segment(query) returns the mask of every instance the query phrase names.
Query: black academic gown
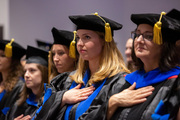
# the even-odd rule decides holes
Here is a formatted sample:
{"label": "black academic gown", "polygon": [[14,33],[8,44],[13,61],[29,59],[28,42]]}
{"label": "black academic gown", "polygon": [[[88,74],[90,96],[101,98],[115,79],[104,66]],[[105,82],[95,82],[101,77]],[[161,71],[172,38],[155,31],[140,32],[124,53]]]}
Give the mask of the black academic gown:
{"label": "black academic gown", "polygon": [[[107,104],[108,100],[113,94],[118,93],[119,89],[120,88],[124,85],[125,81],[124,76],[126,73],[120,73],[112,77],[107,79],[101,90],[97,96],[95,98],[89,107],[89,109],[78,119],[83,120],[90,120],[105,119],[107,110],[104,110],[104,109]],[[37,120],[63,120],[64,118],[64,114],[66,110],[67,106],[66,105],[62,108],[60,110],[60,106],[61,100],[65,91],[66,90],[57,92],[56,96],[54,96],[54,102],[49,111],[50,112],[44,111],[43,111],[45,115],[44,117],[42,114],[39,114]],[[71,114],[70,118],[73,120],[75,116],[73,115],[75,114]],[[75,112],[75,108],[72,112],[72,113]],[[59,104],[54,104],[57,103]]]}
{"label": "black academic gown", "polygon": [[[124,108],[118,108],[114,114],[111,119],[114,120],[152,120],[151,115],[154,114],[155,110],[157,107],[157,106],[161,100],[163,101],[165,106],[164,107],[162,112],[160,111],[162,113],[168,114],[170,115],[169,119],[172,120],[174,120],[176,117],[177,113],[179,109],[180,95],[180,89],[176,89],[180,86],[180,77],[176,78],[174,78],[168,79],[164,81],[153,85],[153,86],[155,89],[153,92],[153,94],[146,98],[148,100],[143,103],[136,105],[132,107]],[[125,86],[122,87],[129,87],[130,85],[130,84],[126,82]]]}
{"label": "black academic gown", "polygon": [[72,75],[75,71],[71,72],[65,72],[58,75],[52,79],[50,85],[54,88],[55,88],[56,91],[60,91],[63,90],[68,89],[72,82],[72,80],[68,79],[67,79],[69,75]]}
{"label": "black academic gown", "polygon": [[[21,115],[22,113],[24,116],[29,115],[33,118],[33,115],[34,117],[36,111],[37,111],[40,106],[42,106],[43,103],[40,99],[38,103],[33,100],[34,98],[35,100],[34,95],[35,94],[33,94],[30,99],[28,97],[29,101],[28,103],[27,100],[21,105],[19,106],[16,104],[14,104],[14,105],[7,114],[6,116],[6,120],[15,120],[13,119]],[[51,89],[51,91],[56,91],[52,89],[50,85],[46,84],[43,85],[45,86],[44,89],[45,89],[42,95],[43,96],[47,93],[47,89]]]}
{"label": "black academic gown", "polygon": [[13,119],[21,115],[22,113],[24,116],[28,115],[32,116],[33,113],[35,113],[33,112],[37,110],[37,106],[30,105],[25,102],[26,103],[24,103],[20,106],[19,106],[15,104],[14,105],[7,114],[6,117],[6,119],[4,120],[15,120]]}
{"label": "black academic gown", "polygon": [[[71,85],[72,81],[68,76],[73,74],[75,71],[71,72],[68,72],[62,73],[53,78],[51,81],[50,87],[52,88],[52,93],[50,97],[44,104],[43,106],[42,104],[42,108],[39,113],[36,113],[32,116],[36,116],[34,118],[34,120],[47,120],[49,116],[54,117],[58,114],[60,108],[62,96],[63,96],[64,92],[68,90]],[[53,120],[52,118],[51,120]]]}
{"label": "black academic gown", "polygon": [[8,111],[5,113],[2,112],[3,109],[10,108],[15,104],[16,100],[18,100],[19,96],[20,93],[24,84],[24,81],[20,79],[15,86],[12,91],[5,94],[0,102],[0,120],[4,120],[5,119],[5,115],[6,115]]}

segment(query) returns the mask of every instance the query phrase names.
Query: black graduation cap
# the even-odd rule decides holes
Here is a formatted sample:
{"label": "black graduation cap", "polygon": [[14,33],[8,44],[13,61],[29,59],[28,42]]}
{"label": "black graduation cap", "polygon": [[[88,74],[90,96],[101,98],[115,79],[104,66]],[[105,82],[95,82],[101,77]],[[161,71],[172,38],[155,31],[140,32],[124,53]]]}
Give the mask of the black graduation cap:
{"label": "black graduation cap", "polygon": [[[12,58],[18,59],[22,59],[20,58],[26,54],[26,49],[25,49],[20,45],[14,41],[14,43],[13,41],[11,45],[12,49]],[[10,40],[0,40],[0,49],[4,51],[5,51],[5,47],[9,42],[10,44]]]}
{"label": "black graduation cap", "polygon": [[54,27],[53,27],[51,31],[54,39],[54,43],[52,44],[59,44],[67,46],[69,49],[70,44],[74,37],[74,33],[69,31],[63,30],[59,30]]}
{"label": "black graduation cap", "polygon": [[38,48],[41,48],[47,51],[49,51],[51,49],[52,45],[52,43],[47,42],[37,39],[36,40],[36,41]]}
{"label": "black graduation cap", "polygon": [[81,15],[69,16],[70,20],[77,26],[77,30],[80,29],[86,29],[95,31],[104,32],[106,35],[105,31],[106,33],[105,27],[106,29],[105,25],[106,27],[106,23],[108,23],[112,32],[111,33],[113,37],[113,32],[114,30],[118,30],[122,28],[122,25],[121,24],[114,21],[105,17],[98,15],[98,13],[95,13],[91,15]]}
{"label": "black graduation cap", "polygon": [[[159,29],[159,30],[162,34],[162,40],[165,41],[170,42],[174,42],[180,39],[180,21],[178,21],[165,15],[164,15],[149,13],[145,14],[132,14],[131,17],[132,22],[133,22],[138,25],[141,24],[148,24],[154,27],[158,27],[156,26],[158,21],[163,25],[157,28]],[[159,34],[155,29],[153,30],[154,32],[154,37],[157,33]]]}
{"label": "black graduation cap", "polygon": [[180,11],[176,9],[173,9],[171,10],[165,15],[168,16],[177,20],[180,20]]}
{"label": "black graduation cap", "polygon": [[26,58],[26,63],[35,63],[43,65],[43,66],[47,66],[48,68],[48,52],[44,50],[30,46],[27,47]]}

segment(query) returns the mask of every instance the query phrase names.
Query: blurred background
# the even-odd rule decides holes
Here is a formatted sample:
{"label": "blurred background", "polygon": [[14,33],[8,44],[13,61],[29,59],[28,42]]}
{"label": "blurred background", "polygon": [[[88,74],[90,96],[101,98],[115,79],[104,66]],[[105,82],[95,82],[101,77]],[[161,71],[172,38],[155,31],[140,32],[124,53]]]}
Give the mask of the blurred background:
{"label": "blurred background", "polygon": [[26,48],[28,44],[32,46],[37,46],[36,39],[42,40],[48,42],[53,43],[53,40],[51,32],[52,27],[55,27],[59,29],[73,31],[74,27],[73,23],[69,20],[68,15],[80,15],[90,14],[96,12],[103,16],[107,17],[116,21],[122,24],[123,28],[120,30],[115,32],[114,38],[117,43],[119,49],[124,57],[124,55],[126,40],[132,35],[130,34],[137,26],[133,24],[130,19],[130,15],[134,13],[161,13],[161,11],[167,12],[174,8],[180,10],[180,0],[0,0],[0,35],[1,39],[7,39],[16,38],[14,40]]}

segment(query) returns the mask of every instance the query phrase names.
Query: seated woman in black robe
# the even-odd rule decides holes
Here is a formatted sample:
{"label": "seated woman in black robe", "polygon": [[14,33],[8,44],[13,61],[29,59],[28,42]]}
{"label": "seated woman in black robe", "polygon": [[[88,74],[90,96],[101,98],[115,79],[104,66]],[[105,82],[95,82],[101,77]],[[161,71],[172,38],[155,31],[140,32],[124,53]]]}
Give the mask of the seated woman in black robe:
{"label": "seated woman in black robe", "polygon": [[[78,59],[78,53],[76,52],[77,53],[73,56],[71,56],[70,52],[70,45],[72,41],[74,38],[74,33],[70,31],[64,30],[60,30],[54,27],[51,30],[51,31],[53,38],[54,41],[50,52],[50,60],[49,58],[51,68],[51,72],[48,73],[51,74],[49,78],[51,84],[57,91],[64,90],[65,86],[70,86],[69,84],[73,83],[71,82],[73,81],[65,81],[67,82],[63,81],[66,80],[70,72],[74,71],[76,68],[77,63]],[[76,48],[75,50],[77,51]]]}
{"label": "seated woman in black robe", "polygon": [[23,75],[23,68],[20,62],[21,57],[25,55],[26,51],[24,48],[17,43],[13,41],[13,38],[12,41],[6,40],[0,40],[0,120],[4,120],[5,118],[5,116],[9,110],[11,108],[18,98],[21,91],[22,87],[24,83],[23,79],[21,79]]}
{"label": "seated woman in black robe", "polygon": [[46,85],[48,82],[48,67],[47,69],[48,63],[48,52],[37,48],[31,47],[33,46],[28,46],[26,56],[26,63],[24,67],[25,74],[24,72],[24,74],[25,84],[20,95],[20,97],[17,101],[15,105],[11,108],[9,112],[6,116],[6,119],[9,120],[13,120],[17,117],[19,119],[23,118],[24,120],[25,116],[30,119],[32,114],[37,110],[38,106],[38,101],[42,95],[43,96],[44,96],[42,100],[40,101],[46,102],[46,101],[50,96],[53,90]]}
{"label": "seated woman in black robe", "polygon": [[[155,89],[151,95],[147,97],[145,102],[135,105],[130,104],[126,106],[120,105],[124,102],[128,102],[122,100],[123,92],[113,95],[109,100],[108,111],[107,113],[108,119],[116,120],[118,119],[133,120],[131,119],[138,120],[150,120],[152,119],[157,120],[161,119],[165,120],[170,119],[176,119],[177,114],[179,109],[180,93],[179,85],[180,85],[179,79],[178,75],[180,74],[180,67],[178,67],[179,61],[175,43],[180,39],[180,22],[161,13],[161,15],[157,14],[132,14],[131,19],[137,26],[137,27],[133,34],[134,36],[133,48],[132,53],[132,57],[134,61],[137,66],[138,70],[130,74],[125,77],[127,83],[122,87],[126,88],[136,82],[136,89],[138,89],[145,86],[152,85]],[[136,97],[134,95],[134,100]]]}

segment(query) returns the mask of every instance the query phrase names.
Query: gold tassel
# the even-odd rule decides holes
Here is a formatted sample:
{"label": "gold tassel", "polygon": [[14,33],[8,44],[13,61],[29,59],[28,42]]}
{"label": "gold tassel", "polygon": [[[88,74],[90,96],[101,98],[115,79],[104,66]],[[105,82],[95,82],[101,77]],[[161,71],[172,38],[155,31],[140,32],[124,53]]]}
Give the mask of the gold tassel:
{"label": "gold tassel", "polygon": [[76,33],[78,32],[74,31],[73,30],[74,36],[74,37],[70,44],[69,51],[69,55],[70,57],[75,59],[76,57],[76,45],[75,47],[76,43],[76,40],[75,42],[76,37]]}
{"label": "gold tassel", "polygon": [[161,45],[163,43],[161,30],[162,22],[161,23],[162,15],[163,15],[167,14],[165,12],[161,12],[160,18],[158,22],[156,22],[155,26],[154,24],[154,28],[153,33],[154,31],[153,38],[153,42],[159,45]]}
{"label": "gold tassel", "polygon": [[51,57],[51,51],[49,51],[48,60],[48,83],[50,83],[51,70],[51,65],[50,61]]}
{"label": "gold tassel", "polygon": [[11,45],[14,41],[13,37],[10,42],[11,43],[7,43],[5,47],[5,56],[8,57],[12,57],[12,45]]}
{"label": "gold tassel", "polygon": [[107,42],[111,42],[112,40],[112,36],[111,29],[109,23],[106,23],[105,26],[105,41]]}
{"label": "gold tassel", "polygon": [[105,41],[107,42],[111,42],[112,40],[112,35],[111,28],[109,23],[105,23],[107,22],[100,16],[99,16],[97,12],[93,14],[97,16],[101,19],[102,19],[105,24]]}

